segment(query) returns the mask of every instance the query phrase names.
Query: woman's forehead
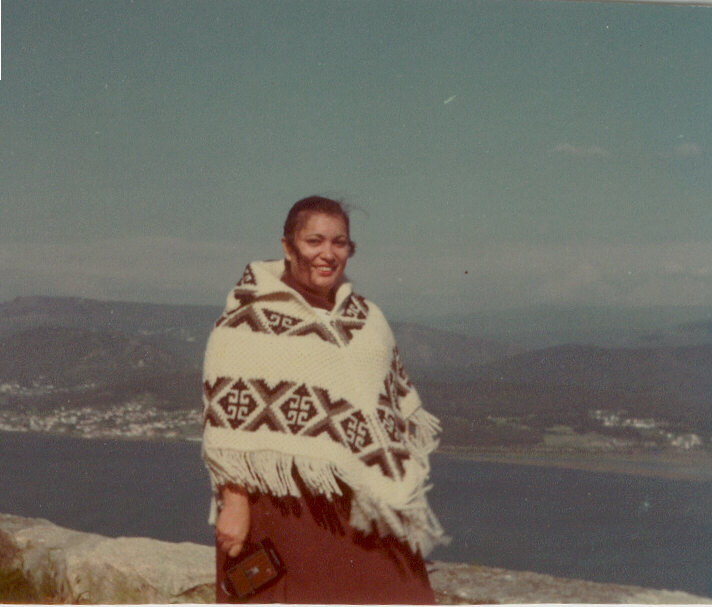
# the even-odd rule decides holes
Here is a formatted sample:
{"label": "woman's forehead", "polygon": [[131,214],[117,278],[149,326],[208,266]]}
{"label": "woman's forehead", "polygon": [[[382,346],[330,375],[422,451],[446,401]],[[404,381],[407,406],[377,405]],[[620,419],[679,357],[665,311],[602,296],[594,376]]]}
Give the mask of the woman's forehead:
{"label": "woman's forehead", "polygon": [[346,222],[342,216],[338,215],[328,214],[320,212],[308,212],[308,215],[303,219],[299,228],[299,232],[320,233],[332,233],[339,232],[347,235]]}

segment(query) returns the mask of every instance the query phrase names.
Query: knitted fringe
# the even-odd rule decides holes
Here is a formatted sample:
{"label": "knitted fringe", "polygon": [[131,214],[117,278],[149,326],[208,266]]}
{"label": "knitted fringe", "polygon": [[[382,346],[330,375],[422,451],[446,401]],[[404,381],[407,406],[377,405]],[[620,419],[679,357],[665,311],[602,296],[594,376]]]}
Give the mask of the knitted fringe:
{"label": "knitted fringe", "polygon": [[[323,495],[328,498],[343,494],[336,479],[341,480],[353,489],[350,524],[355,528],[367,534],[375,530],[382,536],[392,535],[425,556],[435,545],[449,542],[448,538],[443,537],[443,530],[427,502],[425,494],[430,487],[421,482],[404,504],[394,505],[348,476],[337,466],[319,459],[285,454],[273,451],[241,451],[229,449],[203,447],[203,457],[209,469],[213,488],[213,505],[210,522],[214,523],[220,501],[219,488],[228,484],[238,483],[251,493],[257,492],[282,497],[286,496],[301,497],[301,492],[293,475],[293,469],[297,472],[301,481],[311,493]],[[428,475],[424,468],[423,475]]]}
{"label": "knitted fringe", "polygon": [[442,429],[438,418],[428,412],[421,406],[408,417],[408,421],[417,425],[420,431],[417,436],[410,436],[410,442],[416,451],[422,451],[425,455],[429,454],[436,449],[439,443],[438,437]]}

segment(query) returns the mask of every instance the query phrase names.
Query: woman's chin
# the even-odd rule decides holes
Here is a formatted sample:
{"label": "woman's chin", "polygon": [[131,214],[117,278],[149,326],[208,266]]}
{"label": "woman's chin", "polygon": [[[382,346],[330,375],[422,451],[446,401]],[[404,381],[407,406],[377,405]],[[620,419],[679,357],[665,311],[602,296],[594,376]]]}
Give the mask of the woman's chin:
{"label": "woman's chin", "polygon": [[327,297],[331,294],[334,285],[331,283],[325,285],[323,284],[316,284],[311,287],[311,290],[315,293],[322,296]]}
{"label": "woman's chin", "polygon": [[323,295],[328,295],[337,284],[339,276],[335,274],[328,276],[322,276],[320,275],[312,279],[312,283],[311,288],[313,291]]}

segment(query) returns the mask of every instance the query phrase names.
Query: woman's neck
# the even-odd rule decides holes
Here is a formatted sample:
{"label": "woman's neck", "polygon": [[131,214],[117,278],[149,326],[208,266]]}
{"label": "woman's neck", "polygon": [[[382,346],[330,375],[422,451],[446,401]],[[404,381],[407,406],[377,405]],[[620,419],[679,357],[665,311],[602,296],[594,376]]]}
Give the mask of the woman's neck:
{"label": "woman's neck", "polygon": [[328,310],[332,309],[334,305],[333,292],[328,296],[321,295],[309,290],[305,286],[298,282],[288,270],[285,270],[280,279],[288,286],[299,292],[311,306]]}

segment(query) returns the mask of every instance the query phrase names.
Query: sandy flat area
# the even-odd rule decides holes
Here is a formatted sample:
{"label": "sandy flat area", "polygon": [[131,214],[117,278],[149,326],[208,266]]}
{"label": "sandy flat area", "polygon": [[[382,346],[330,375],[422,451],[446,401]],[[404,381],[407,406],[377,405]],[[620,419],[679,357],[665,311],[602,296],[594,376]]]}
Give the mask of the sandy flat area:
{"label": "sandy flat area", "polygon": [[607,472],[688,481],[712,481],[712,453],[702,450],[680,451],[653,451],[599,452],[536,450],[479,450],[471,448],[445,448],[438,449],[439,453],[475,461],[564,468],[606,473]]}

